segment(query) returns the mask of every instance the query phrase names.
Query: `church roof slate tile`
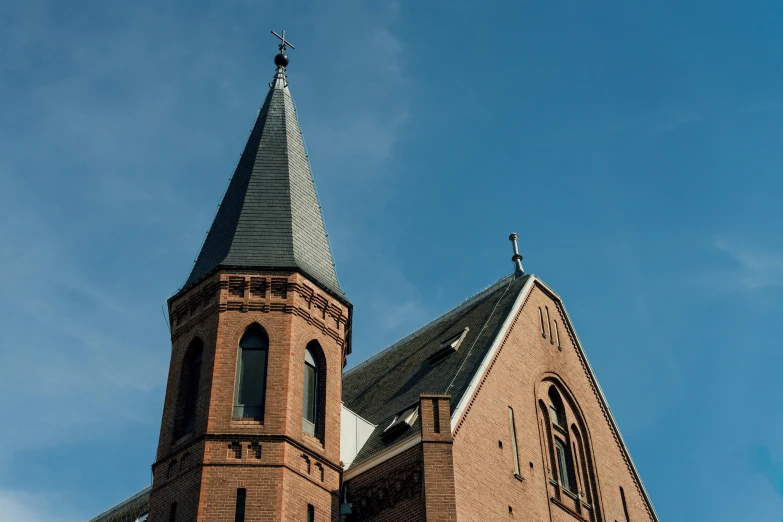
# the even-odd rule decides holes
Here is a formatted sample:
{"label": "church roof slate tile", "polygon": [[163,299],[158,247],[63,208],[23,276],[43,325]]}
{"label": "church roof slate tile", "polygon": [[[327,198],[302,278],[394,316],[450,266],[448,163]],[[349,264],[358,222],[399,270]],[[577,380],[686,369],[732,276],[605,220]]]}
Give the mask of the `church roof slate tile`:
{"label": "church roof slate tile", "polygon": [[90,520],[89,522],[134,522],[142,515],[149,511],[149,504],[151,485],[105,512]]}
{"label": "church roof slate tile", "polygon": [[192,270],[183,288],[190,287],[219,267],[300,270],[340,298],[345,298],[338,281],[317,195],[294,104],[282,68],[279,68],[274,82],[271,86],[223,199]]}
{"label": "church roof slate tile", "polygon": [[[377,426],[352,463],[353,467],[388,448],[418,434],[418,421],[397,437],[383,439],[382,434],[397,413],[418,401],[421,393],[451,394],[451,412],[453,413],[468,388],[473,377],[498,334],[528,276],[516,279],[510,275],[398,342],[345,373],[343,377],[343,403],[348,408]],[[456,352],[435,364],[430,365],[429,356],[441,349],[441,342],[462,331],[469,326],[467,335]]]}

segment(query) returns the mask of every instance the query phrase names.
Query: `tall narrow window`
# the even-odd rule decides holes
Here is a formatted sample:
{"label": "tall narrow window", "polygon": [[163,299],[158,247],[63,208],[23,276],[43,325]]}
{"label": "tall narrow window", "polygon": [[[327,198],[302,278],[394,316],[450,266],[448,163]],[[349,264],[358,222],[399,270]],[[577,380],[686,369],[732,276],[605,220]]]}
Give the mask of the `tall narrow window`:
{"label": "tall narrow window", "polygon": [[307,509],[307,522],[314,522],[315,518],[314,513],[314,507],[312,504],[308,504]]}
{"label": "tall narrow window", "polygon": [[514,473],[516,477],[521,477],[520,472],[518,454],[516,436],[515,430],[514,415],[513,410],[509,405],[508,410],[511,436],[512,450],[514,469]]}
{"label": "tall narrow window", "polygon": [[554,320],[556,342],[559,349],[561,347],[558,324],[556,320]]}
{"label": "tall narrow window", "polygon": [[563,404],[561,399],[554,387],[550,387],[548,395],[549,397],[549,402],[550,414],[553,424],[565,429],[566,422]]}
{"label": "tall narrow window", "polygon": [[245,522],[246,493],[246,489],[242,488],[237,489],[237,495],[235,513],[235,522]]}
{"label": "tall narrow window", "polygon": [[540,319],[541,331],[542,337],[546,338],[546,333],[542,309],[540,307],[538,308]]}
{"label": "tall narrow window", "polygon": [[629,515],[625,496],[624,491],[622,487],[620,487],[620,492],[622,504],[626,521],[626,522],[630,522],[630,518]]}
{"label": "tall narrow window", "polygon": [[176,520],[177,503],[173,502],[170,506],[168,521],[169,522],[175,522]]}
{"label": "tall narrow window", "polygon": [[197,404],[203,353],[203,343],[199,338],[195,338],[187,348],[183,361],[180,379],[177,405],[176,407],[174,436],[175,440],[194,430],[197,408]]}
{"label": "tall narrow window", "polygon": [[266,382],[268,348],[269,344],[266,332],[258,324],[252,324],[246,331],[240,342],[237,370],[237,380],[233,418],[263,420]]}
{"label": "tall narrow window", "polygon": [[565,385],[558,385],[552,377],[545,379],[538,388],[540,419],[543,425],[541,432],[548,450],[546,454],[548,468],[553,485],[552,496],[562,503],[562,508],[581,514],[587,521],[604,522],[601,505],[596,500],[599,496],[595,477],[594,464],[587,428],[578,406]]}
{"label": "tall narrow window", "polygon": [[315,436],[316,419],[317,415],[318,375],[318,367],[309,346],[305,350],[304,381],[303,406],[303,431]]}
{"label": "tall narrow window", "polygon": [[567,453],[564,444],[559,439],[555,439],[555,444],[556,454],[558,469],[558,475],[560,483],[564,489],[571,491],[569,480],[567,469],[568,469],[567,462]]}
{"label": "tall narrow window", "polygon": [[324,441],[325,433],[326,405],[326,360],[322,349],[318,341],[312,340],[306,345],[304,356],[304,376],[302,422],[302,428],[304,432],[314,436],[322,442]]}

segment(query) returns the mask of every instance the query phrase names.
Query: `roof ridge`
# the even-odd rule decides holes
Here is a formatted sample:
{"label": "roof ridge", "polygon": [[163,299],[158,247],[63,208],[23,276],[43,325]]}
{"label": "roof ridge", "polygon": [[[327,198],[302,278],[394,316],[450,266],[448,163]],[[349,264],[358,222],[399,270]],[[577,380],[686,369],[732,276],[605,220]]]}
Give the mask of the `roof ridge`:
{"label": "roof ridge", "polygon": [[357,370],[366,366],[371,362],[375,360],[406,342],[410,339],[418,335],[423,331],[438,323],[446,320],[474,302],[484,297],[494,291],[510,278],[514,278],[514,274],[504,276],[479,292],[467,298],[461,303],[417,329],[408,335],[376,353],[347,371],[343,373],[343,378],[347,377]]}
{"label": "roof ridge", "polygon": [[132,495],[109,509],[99,514],[95,517],[89,520],[88,522],[93,522],[98,520],[117,511],[123,507],[138,499],[142,497],[146,494],[150,493],[152,487],[151,485],[144,488],[140,491]]}

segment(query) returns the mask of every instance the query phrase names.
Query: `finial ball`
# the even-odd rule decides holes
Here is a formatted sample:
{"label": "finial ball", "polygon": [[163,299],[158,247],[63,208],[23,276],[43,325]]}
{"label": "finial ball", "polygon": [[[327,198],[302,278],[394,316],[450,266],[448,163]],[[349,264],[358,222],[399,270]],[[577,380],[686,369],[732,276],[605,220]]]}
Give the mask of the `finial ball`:
{"label": "finial ball", "polygon": [[515,233],[511,233],[509,237],[509,240],[513,241],[518,239],[518,235]]}
{"label": "finial ball", "polygon": [[284,54],[283,53],[279,53],[274,57],[274,61],[275,65],[285,67],[287,67],[289,61],[288,57]]}

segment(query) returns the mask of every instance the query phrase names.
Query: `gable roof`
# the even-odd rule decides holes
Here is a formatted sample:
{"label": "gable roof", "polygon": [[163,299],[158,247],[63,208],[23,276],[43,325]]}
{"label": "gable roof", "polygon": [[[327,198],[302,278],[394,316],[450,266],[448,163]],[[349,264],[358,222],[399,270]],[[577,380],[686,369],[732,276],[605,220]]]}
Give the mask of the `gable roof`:
{"label": "gable roof", "polygon": [[[353,368],[344,374],[342,400],[345,406],[377,426],[352,463],[353,467],[419,433],[418,422],[395,437],[383,438],[383,433],[398,413],[417,403],[422,393],[451,394],[451,412],[454,412],[502,327],[528,277],[516,278],[508,276],[407,337]],[[442,343],[463,331],[467,326],[469,329],[456,352],[434,363],[428,359],[443,348]]]}
{"label": "gable roof", "polygon": [[[395,439],[385,440],[380,436],[401,410],[417,401],[420,393],[436,393],[451,394],[452,431],[459,421],[466,405],[471,399],[488,366],[497,353],[506,322],[512,319],[524,304],[525,299],[533,285],[538,285],[553,297],[560,305],[569,330],[574,336],[577,355],[582,359],[587,376],[593,385],[600,405],[604,409],[612,431],[654,521],[659,519],[597,379],[574,328],[561,297],[534,275],[525,275],[518,279],[509,276],[402,340],[344,374],[343,381],[343,404],[378,426],[351,464],[348,474],[361,473],[393,454],[410,447],[420,440],[418,421]],[[428,357],[439,350],[441,345],[434,340],[447,340],[457,332],[461,325],[471,327],[466,340],[472,343],[469,351],[465,351],[466,342],[459,351],[447,359],[451,363],[433,376],[426,366]],[[487,336],[478,335],[473,326],[483,323],[480,330]],[[450,377],[450,383],[444,390],[443,383]]]}
{"label": "gable roof", "polygon": [[284,67],[279,67],[229,185],[189,277],[183,288],[193,285],[219,267],[265,269],[291,269],[301,271],[341,299],[345,298],[336,276],[333,260],[294,104],[286,80]]}

